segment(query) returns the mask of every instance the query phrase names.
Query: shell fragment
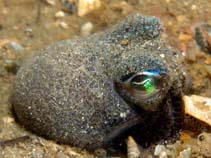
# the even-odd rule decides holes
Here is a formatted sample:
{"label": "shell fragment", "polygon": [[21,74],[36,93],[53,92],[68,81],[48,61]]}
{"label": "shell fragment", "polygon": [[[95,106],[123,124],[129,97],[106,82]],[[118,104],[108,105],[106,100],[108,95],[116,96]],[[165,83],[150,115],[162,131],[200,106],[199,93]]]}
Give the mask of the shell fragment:
{"label": "shell fragment", "polygon": [[140,151],[138,145],[135,141],[131,136],[129,136],[127,142],[127,156],[128,154],[127,158],[139,158],[140,156]]}
{"label": "shell fragment", "polygon": [[183,98],[185,109],[185,113],[195,118],[204,122],[210,126],[211,126],[211,98],[204,97],[195,95],[190,95],[192,96],[183,96]]}

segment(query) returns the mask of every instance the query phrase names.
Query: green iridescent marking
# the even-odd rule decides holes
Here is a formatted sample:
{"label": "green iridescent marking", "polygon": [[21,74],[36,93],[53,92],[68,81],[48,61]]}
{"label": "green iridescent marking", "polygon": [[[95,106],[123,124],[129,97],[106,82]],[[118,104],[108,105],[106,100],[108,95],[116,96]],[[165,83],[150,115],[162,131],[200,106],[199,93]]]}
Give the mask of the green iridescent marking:
{"label": "green iridescent marking", "polygon": [[143,85],[145,89],[149,94],[153,93],[156,89],[156,88],[152,80],[153,79],[147,79],[146,81],[145,79],[144,85]]}

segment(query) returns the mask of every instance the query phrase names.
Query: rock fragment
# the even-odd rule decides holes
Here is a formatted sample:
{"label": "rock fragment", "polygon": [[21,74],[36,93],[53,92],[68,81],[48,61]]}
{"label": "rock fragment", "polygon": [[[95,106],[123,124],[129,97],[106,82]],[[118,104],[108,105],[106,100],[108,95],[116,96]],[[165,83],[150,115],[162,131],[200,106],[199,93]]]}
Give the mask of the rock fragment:
{"label": "rock fragment", "polygon": [[84,37],[90,35],[93,29],[93,24],[90,22],[86,22],[88,23],[83,24],[81,28],[81,36]]}
{"label": "rock fragment", "polygon": [[65,13],[63,11],[59,11],[55,13],[55,17],[57,18],[61,18],[65,16]]}
{"label": "rock fragment", "polygon": [[101,6],[101,1],[99,0],[79,0],[78,3],[78,15],[80,16],[84,16],[89,13],[95,10],[100,8]]}

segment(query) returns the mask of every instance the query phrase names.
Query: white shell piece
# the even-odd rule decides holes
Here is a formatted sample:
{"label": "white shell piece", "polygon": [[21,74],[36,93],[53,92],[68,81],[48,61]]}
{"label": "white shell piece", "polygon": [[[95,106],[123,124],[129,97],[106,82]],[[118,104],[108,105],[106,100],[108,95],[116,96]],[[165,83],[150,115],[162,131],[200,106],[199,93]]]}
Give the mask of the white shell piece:
{"label": "white shell piece", "polygon": [[183,98],[185,109],[185,113],[193,117],[206,123],[211,126],[211,98],[204,97],[195,95],[190,95],[192,96],[183,96]]}

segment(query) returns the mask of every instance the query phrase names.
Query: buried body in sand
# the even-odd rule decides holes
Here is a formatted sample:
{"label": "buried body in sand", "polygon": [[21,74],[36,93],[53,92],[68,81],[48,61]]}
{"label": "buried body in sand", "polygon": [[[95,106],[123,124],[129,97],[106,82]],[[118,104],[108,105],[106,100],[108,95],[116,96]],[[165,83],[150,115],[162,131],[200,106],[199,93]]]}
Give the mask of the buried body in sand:
{"label": "buried body in sand", "polygon": [[125,140],[128,136],[132,136],[141,146],[146,147],[156,143],[160,143],[170,139],[176,140],[179,136],[179,132],[183,127],[185,115],[183,105],[182,96],[188,92],[190,87],[188,76],[183,68],[182,59],[177,51],[166,44],[160,37],[162,30],[162,26],[160,20],[154,17],[149,17],[138,14],[133,14],[123,21],[104,32],[98,33],[85,38],[78,38],[59,42],[52,45],[39,54],[28,60],[20,69],[17,75],[13,93],[11,98],[14,110],[17,120],[27,128],[40,135],[53,140],[92,151],[100,148],[111,149],[120,149],[126,145]]}

